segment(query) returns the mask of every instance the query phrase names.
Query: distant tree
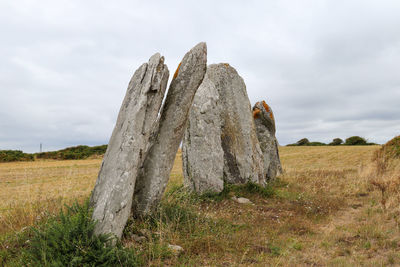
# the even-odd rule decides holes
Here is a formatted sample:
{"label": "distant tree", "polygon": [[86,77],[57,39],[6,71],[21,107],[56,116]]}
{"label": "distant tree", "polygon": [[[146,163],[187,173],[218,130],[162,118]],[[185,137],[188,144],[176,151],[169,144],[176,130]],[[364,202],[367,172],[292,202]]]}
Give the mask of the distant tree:
{"label": "distant tree", "polygon": [[330,145],[337,146],[337,145],[341,145],[343,142],[343,140],[339,138],[334,138],[332,142],[328,144]]}
{"label": "distant tree", "polygon": [[301,146],[305,146],[309,144],[310,143],[308,139],[306,138],[302,138],[304,139],[300,139],[300,140],[296,142],[296,145]]}
{"label": "distant tree", "polygon": [[307,146],[324,146],[327,144],[320,142],[310,142],[305,145]]}
{"label": "distant tree", "polygon": [[347,138],[345,141],[345,145],[367,145],[367,143],[366,139],[363,138],[359,136],[354,136]]}

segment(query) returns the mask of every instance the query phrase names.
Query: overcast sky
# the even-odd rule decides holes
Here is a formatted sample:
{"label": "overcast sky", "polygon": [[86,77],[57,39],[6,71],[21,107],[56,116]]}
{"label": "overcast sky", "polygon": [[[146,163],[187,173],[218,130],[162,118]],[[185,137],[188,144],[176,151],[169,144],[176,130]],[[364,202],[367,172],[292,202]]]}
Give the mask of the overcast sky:
{"label": "overcast sky", "polygon": [[244,78],[251,103],[264,99],[272,107],[276,119],[278,140],[282,144],[292,143],[304,137],[314,141],[330,142],[335,137],[345,138],[354,135],[360,135],[373,142],[383,143],[400,133],[400,1],[337,0],[293,1],[108,1],[43,0],[38,1],[0,0],[0,149],[19,149],[29,152],[37,152],[41,142],[45,150],[52,150],[80,144],[95,145],[107,143],[113,129],[122,100],[133,72],[155,52],[161,52],[172,74],[185,53],[198,42],[205,41],[208,46],[208,63],[229,62]]}

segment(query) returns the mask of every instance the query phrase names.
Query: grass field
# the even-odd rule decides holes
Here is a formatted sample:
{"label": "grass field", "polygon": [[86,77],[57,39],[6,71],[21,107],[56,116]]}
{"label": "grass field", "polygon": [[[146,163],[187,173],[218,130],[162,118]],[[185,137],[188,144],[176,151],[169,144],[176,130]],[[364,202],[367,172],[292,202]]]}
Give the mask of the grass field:
{"label": "grass field", "polygon": [[[281,147],[280,152],[284,173],[271,187],[269,194],[252,193],[248,190],[232,190],[223,198],[195,198],[181,189],[182,180],[181,157],[177,156],[163,203],[166,220],[154,227],[148,222],[131,222],[127,229],[123,242],[125,246],[134,247],[140,252],[146,264],[158,266],[170,265],[215,266],[266,266],[322,265],[343,266],[365,265],[369,266],[400,265],[400,251],[399,214],[396,209],[389,209],[382,204],[382,193],[370,184],[370,177],[363,174],[371,167],[371,159],[378,146],[323,146],[319,147]],[[5,252],[13,246],[12,236],[29,226],[40,223],[57,213],[64,203],[70,203],[77,200],[82,202],[88,197],[97,177],[101,159],[4,163],[0,164],[0,249]],[[175,257],[164,248],[168,243],[184,247],[184,253]],[[238,204],[229,198],[235,195],[249,198],[254,204]],[[145,232],[146,242],[135,242],[131,233]]]}

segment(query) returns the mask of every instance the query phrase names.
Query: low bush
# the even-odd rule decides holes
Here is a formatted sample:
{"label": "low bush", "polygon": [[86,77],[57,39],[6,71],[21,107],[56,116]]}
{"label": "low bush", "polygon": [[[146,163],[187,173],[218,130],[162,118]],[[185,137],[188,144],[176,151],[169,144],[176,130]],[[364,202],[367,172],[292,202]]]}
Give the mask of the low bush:
{"label": "low bush", "polygon": [[92,156],[96,156],[103,155],[107,149],[107,145],[104,145],[91,147],[83,145],[79,145],[81,146],[70,147],[57,151],[43,152],[35,154],[36,158],[43,159],[69,160],[70,159],[84,159],[88,158]]}
{"label": "low bush", "polygon": [[31,154],[25,153],[19,150],[0,150],[0,162],[4,162],[23,161],[32,161],[34,160],[34,156]]}
{"label": "low bush", "polygon": [[327,144],[320,142],[311,142],[306,138],[304,138],[300,140],[293,144],[289,144],[286,146],[323,146]]}
{"label": "low bush", "polygon": [[366,139],[363,138],[359,136],[354,136],[347,138],[345,141],[345,145],[367,145],[367,143]]}
{"label": "low bush", "polygon": [[311,142],[306,145],[307,146],[324,146],[327,144],[320,142]]}
{"label": "low bush", "polygon": [[391,158],[400,158],[400,136],[397,136],[392,139],[385,144],[383,145],[381,149],[377,151],[377,153],[381,153],[385,156]]}
{"label": "low bush", "polygon": [[112,239],[110,235],[94,235],[95,222],[91,221],[91,212],[87,202],[83,205],[75,204],[68,207],[65,214],[62,210],[58,217],[41,226],[32,229],[32,236],[28,243],[28,247],[23,251],[22,260],[24,265],[41,266],[137,266],[141,264],[140,258],[134,251],[123,248],[119,242],[114,246],[110,246]]}
{"label": "low bush", "polygon": [[304,146],[309,144],[311,142],[306,138],[302,138],[304,139],[300,139],[300,140],[296,142],[296,145],[300,146]]}
{"label": "low bush", "polygon": [[331,143],[328,144],[334,146],[340,145],[344,142],[343,141],[341,138],[334,138]]}

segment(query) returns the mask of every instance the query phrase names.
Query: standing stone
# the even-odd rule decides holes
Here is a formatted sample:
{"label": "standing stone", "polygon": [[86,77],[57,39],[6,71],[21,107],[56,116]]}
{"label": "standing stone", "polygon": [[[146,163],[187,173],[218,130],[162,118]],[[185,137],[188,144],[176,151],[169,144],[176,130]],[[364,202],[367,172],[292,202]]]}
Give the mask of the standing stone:
{"label": "standing stone", "polygon": [[135,216],[143,216],[155,209],[161,199],[167,184],[177,151],[182,140],[189,115],[189,111],[192,105],[194,96],[202,81],[206,72],[207,50],[205,43],[199,43],[185,55],[176,72],[171,83],[166,100],[163,106],[161,115],[159,121],[159,128],[157,133],[153,138],[153,144],[145,160],[135,188],[135,198],[133,211]]}
{"label": "standing stone", "polygon": [[236,70],[228,64],[214,64],[209,67],[208,77],[215,85],[218,90],[221,101],[221,127],[222,131],[221,138],[221,144],[224,151],[224,178],[226,182],[234,184],[252,182],[264,185],[264,176],[262,152],[258,142],[254,122],[251,113],[251,105],[247,94],[246,87],[242,77],[240,77]]}
{"label": "standing stone", "polygon": [[168,80],[169,72],[167,67],[164,63],[164,58],[157,53],[150,58],[149,62],[142,65],[134,74],[129,84],[126,94],[119,112],[118,118],[107,148],[90,202],[93,209],[93,213],[92,217],[97,223],[95,229],[96,234],[112,233],[118,238],[120,238],[131,211],[132,199],[136,180],[140,167],[143,163],[144,158],[149,145],[149,139],[151,134],[156,126],[155,121],[156,121],[165,92]]}
{"label": "standing stone", "polygon": [[251,114],[251,107],[244,82],[235,69],[227,64],[214,64],[208,66],[206,76],[194,100],[195,104],[191,110],[190,119],[183,144],[182,158],[185,184],[190,188],[201,193],[208,191],[219,192],[223,190],[223,183],[240,184],[250,182],[265,185],[265,178],[262,152],[257,137],[254,121]]}
{"label": "standing stone", "polygon": [[219,192],[223,190],[224,182],[224,152],[221,145],[221,126],[220,115],[221,109],[219,105],[220,100],[218,91],[213,83],[208,79],[207,73],[195,96],[192,107],[190,112],[189,119],[182,144],[182,157],[184,176],[184,185],[194,191],[201,193],[205,193],[206,191]]}
{"label": "standing stone", "polygon": [[260,101],[262,102],[257,102],[253,108],[253,115],[256,127],[257,132],[257,136],[263,153],[264,159],[264,168],[266,176],[266,180],[272,180],[283,171],[280,160],[278,148],[278,144],[277,140],[275,136],[276,129],[274,116],[271,108],[267,105],[265,101]]}

